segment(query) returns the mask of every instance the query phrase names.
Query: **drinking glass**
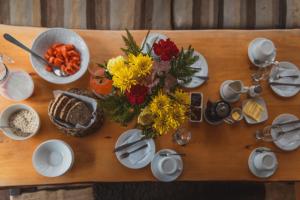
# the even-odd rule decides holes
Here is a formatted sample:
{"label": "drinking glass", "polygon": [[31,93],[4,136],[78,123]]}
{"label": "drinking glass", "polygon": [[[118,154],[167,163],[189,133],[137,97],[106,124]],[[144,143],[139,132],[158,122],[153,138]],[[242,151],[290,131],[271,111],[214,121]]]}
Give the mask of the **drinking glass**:
{"label": "drinking glass", "polygon": [[262,140],[268,142],[272,142],[278,140],[279,137],[273,138],[271,134],[272,130],[272,129],[277,132],[277,133],[282,131],[282,128],[279,126],[272,127],[271,125],[264,127],[263,130],[258,130],[255,132],[255,136],[257,140]]}
{"label": "drinking glass", "polygon": [[183,127],[181,127],[177,129],[173,135],[173,138],[174,142],[178,144],[179,145],[183,146],[188,144],[191,139],[192,135],[191,130],[190,132],[187,128]]}

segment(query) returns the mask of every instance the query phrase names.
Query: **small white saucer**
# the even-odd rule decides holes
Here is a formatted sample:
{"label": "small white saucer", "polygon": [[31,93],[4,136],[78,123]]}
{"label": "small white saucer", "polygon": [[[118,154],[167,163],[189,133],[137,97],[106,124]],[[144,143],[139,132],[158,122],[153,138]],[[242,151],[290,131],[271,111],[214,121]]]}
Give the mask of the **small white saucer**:
{"label": "small white saucer", "polygon": [[258,124],[263,122],[267,120],[268,118],[268,112],[266,104],[263,98],[261,97],[254,97],[256,98],[252,98],[244,100],[242,104],[242,111],[244,107],[249,100],[254,100],[264,108],[264,112],[263,112],[261,117],[260,120],[261,121],[256,121],[249,117],[245,114],[243,113],[245,121],[249,124]]}
{"label": "small white saucer", "polygon": [[60,176],[67,172],[72,166],[74,161],[74,155],[73,151],[69,145],[63,141],[59,140],[49,140],[40,144],[34,151],[32,159],[33,165],[36,171],[40,174],[47,177],[55,177]]}
{"label": "small white saucer", "polygon": [[[198,68],[202,70],[200,70],[193,75],[200,76],[208,76],[208,65],[206,60],[204,56],[198,52],[196,51],[195,50],[193,56],[198,56],[199,58],[194,64],[189,67]],[[179,83],[182,87],[189,88],[195,88],[200,86],[205,83],[206,80],[195,77],[192,77],[192,80],[188,83],[184,84],[179,82]]]}
{"label": "small white saucer", "polygon": [[[125,166],[132,169],[138,169],[142,168],[146,166],[150,163],[153,158],[155,154],[155,144],[153,139],[146,139],[133,145],[123,150],[116,152],[115,153],[116,156],[120,163]],[[116,148],[121,145],[128,143],[133,142],[143,137],[142,132],[141,130],[137,129],[131,129],[124,132],[124,133],[120,135],[115,145],[115,149]],[[129,155],[127,158],[121,159],[120,156],[123,153],[132,151],[148,143],[148,147],[147,147]]]}
{"label": "small white saucer", "polygon": [[[260,152],[256,152],[257,149],[270,150],[269,148],[263,147],[259,147],[255,149],[254,149],[251,153],[248,160],[248,166],[252,174],[256,176],[256,177],[263,178],[267,178],[273,175],[276,171],[278,167],[278,163],[276,166],[273,170],[257,170],[254,165],[254,157]],[[276,155],[273,153],[275,156],[275,157],[277,161]]]}
{"label": "small white saucer", "polygon": [[230,99],[226,98],[225,98],[223,90],[224,90],[224,86],[227,84],[229,84],[234,81],[231,80],[227,80],[223,82],[220,87],[220,95],[223,100],[228,102],[231,103],[237,102],[240,98],[240,94],[238,95],[236,95],[236,97]]}
{"label": "small white saucer", "polygon": [[163,149],[159,151],[155,154],[155,155],[151,163],[151,170],[155,178],[159,180],[160,181],[166,182],[170,182],[176,180],[181,174],[183,170],[183,163],[181,157],[178,155],[174,155],[178,163],[178,169],[174,174],[170,175],[160,173],[158,169],[157,170],[157,166],[159,159],[164,158],[159,155],[161,153],[177,153],[173,150],[169,149]]}
{"label": "small white saucer", "polygon": [[[274,144],[279,148],[286,151],[291,151],[297,149],[300,145],[300,130],[295,130],[297,131],[292,131],[287,133],[282,136],[281,136],[279,140],[274,141]],[[293,121],[298,119],[299,118],[294,115],[290,114],[285,113],[287,114],[282,114],[275,118],[272,124],[285,123],[283,122]],[[294,129],[300,126],[300,124],[294,124],[290,125],[282,126],[282,130],[285,131],[289,130]],[[272,137],[274,140],[276,139],[278,134],[278,130],[274,129],[272,129],[271,132]]]}
{"label": "small white saucer", "polygon": [[[254,61],[253,53],[252,53],[256,46],[258,42],[262,41],[260,40],[264,40],[267,38],[256,38],[250,42],[248,48],[248,56],[252,64],[258,67],[259,67],[263,68],[268,66],[271,64],[266,63],[258,64],[257,65]],[[276,49],[270,57],[269,55],[269,58],[265,61],[272,62],[275,60],[276,56]]]}
{"label": "small white saucer", "polygon": [[[299,76],[298,78],[293,78],[289,77],[281,78],[280,80],[276,80],[276,78],[277,75],[283,72],[281,71],[285,69],[292,70],[298,70],[298,67],[294,64],[290,62],[279,62],[279,68],[277,67],[273,67],[270,73],[269,79],[269,83],[270,82],[275,80],[278,82],[291,83],[300,83],[300,72],[298,72]],[[270,85],[271,89],[278,95],[282,97],[291,97],[296,95],[300,91],[300,87],[295,86],[277,85]]]}

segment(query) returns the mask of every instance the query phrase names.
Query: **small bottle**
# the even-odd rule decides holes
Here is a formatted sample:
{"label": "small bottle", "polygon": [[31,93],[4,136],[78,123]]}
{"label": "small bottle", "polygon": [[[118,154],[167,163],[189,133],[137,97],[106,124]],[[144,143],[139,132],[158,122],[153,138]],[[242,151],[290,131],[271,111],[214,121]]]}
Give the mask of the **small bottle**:
{"label": "small bottle", "polygon": [[252,85],[254,86],[250,86],[248,92],[248,94],[250,97],[254,97],[259,96],[262,92],[262,87],[259,85]]}
{"label": "small bottle", "polygon": [[[28,73],[23,70],[18,69],[10,70],[7,67],[3,62],[4,56],[0,54],[0,95],[8,99],[16,101],[20,101],[24,100],[28,98],[32,95],[34,89],[34,85],[33,81],[31,77]],[[12,61],[7,60],[10,62]]]}

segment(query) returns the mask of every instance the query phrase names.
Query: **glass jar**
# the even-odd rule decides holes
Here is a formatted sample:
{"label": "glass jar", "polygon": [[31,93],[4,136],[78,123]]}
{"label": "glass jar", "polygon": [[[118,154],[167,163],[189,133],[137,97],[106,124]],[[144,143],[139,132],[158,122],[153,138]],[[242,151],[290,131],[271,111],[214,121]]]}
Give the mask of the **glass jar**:
{"label": "glass jar", "polygon": [[9,70],[3,61],[8,61],[6,62],[12,63],[13,61],[9,58],[5,57],[5,56],[0,54],[0,95],[10,100],[19,101],[25,100],[26,99],[30,97],[33,93],[34,89],[34,85],[33,81],[31,77],[28,73],[23,70],[19,69]]}

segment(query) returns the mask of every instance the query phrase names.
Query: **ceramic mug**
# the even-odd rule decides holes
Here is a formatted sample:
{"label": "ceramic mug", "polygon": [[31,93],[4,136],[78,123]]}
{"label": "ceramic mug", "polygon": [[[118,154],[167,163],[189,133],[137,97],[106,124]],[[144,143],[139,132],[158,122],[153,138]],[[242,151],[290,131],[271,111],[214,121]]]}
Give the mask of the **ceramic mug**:
{"label": "ceramic mug", "polygon": [[256,169],[261,170],[270,170],[274,169],[277,164],[277,162],[274,154],[269,152],[262,152],[254,157],[254,165]]}
{"label": "ceramic mug", "polygon": [[268,57],[272,55],[275,51],[276,50],[274,45],[272,41],[268,39],[264,39],[260,41],[259,41],[254,48],[252,53],[255,60],[262,61],[268,60],[267,59]]}
{"label": "ceramic mug", "polygon": [[240,80],[234,80],[224,85],[222,89],[224,98],[226,98],[223,100],[227,100],[232,99],[241,94],[242,93],[246,92],[243,82]]}
{"label": "ceramic mug", "polygon": [[164,157],[160,159],[158,163],[158,169],[160,173],[170,175],[174,174],[177,170],[178,168],[178,164],[176,158],[172,157]]}

